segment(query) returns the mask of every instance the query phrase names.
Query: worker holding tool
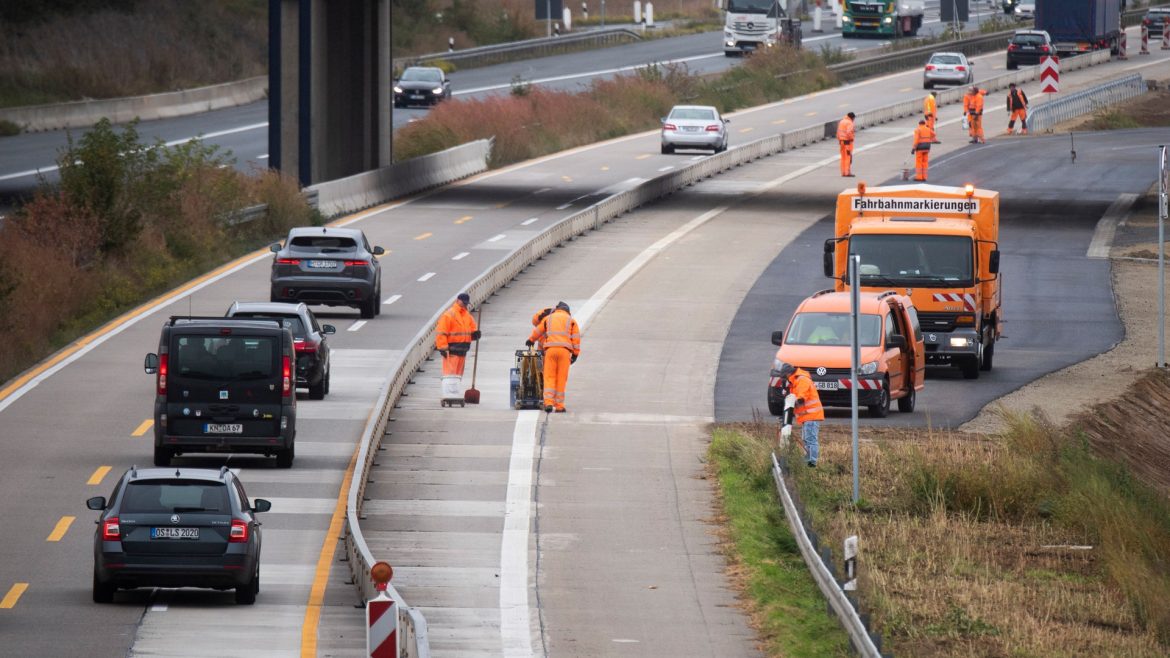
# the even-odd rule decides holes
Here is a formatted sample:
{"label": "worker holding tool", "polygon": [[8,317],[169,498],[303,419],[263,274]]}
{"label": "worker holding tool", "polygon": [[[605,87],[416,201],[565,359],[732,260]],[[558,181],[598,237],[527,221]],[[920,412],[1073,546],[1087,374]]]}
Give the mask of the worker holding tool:
{"label": "worker holding tool", "polygon": [[539,321],[526,342],[526,347],[532,347],[537,341],[543,345],[544,381],[544,412],[564,413],[566,388],[570,365],[576,361],[580,354],[580,331],[576,320],[571,317],[569,305],[563,301],[558,303],[552,313]]}
{"label": "worker holding tool", "polygon": [[458,400],[463,403],[464,397],[460,386],[467,353],[470,351],[471,342],[481,337],[476,321],[468,309],[470,298],[467,293],[460,293],[451,307],[441,315],[437,323],[435,346],[442,358],[442,401]]}
{"label": "worker holding tool", "polygon": [[855,113],[849,112],[845,117],[838,122],[837,131],[837,138],[839,143],[840,153],[840,172],[843,177],[853,177],[852,168],[853,155],[854,127]]}
{"label": "worker holding tool", "polygon": [[963,97],[964,115],[968,120],[968,130],[970,138],[970,143],[986,143],[982,123],[982,118],[984,106],[984,96],[988,92],[973,84]]}
{"label": "worker holding tool", "polygon": [[790,438],[794,421],[801,424],[801,433],[808,467],[816,467],[819,456],[819,427],[824,418],[824,413],[818,393],[809,373],[788,363],[783,363],[779,370],[782,390],[786,392],[784,413],[782,421],[781,437],[784,441]]}
{"label": "worker holding tool", "polygon": [[915,181],[923,182],[927,181],[928,168],[930,148],[934,140],[935,134],[925,120],[920,120],[918,127],[914,130],[912,153],[915,158]]}

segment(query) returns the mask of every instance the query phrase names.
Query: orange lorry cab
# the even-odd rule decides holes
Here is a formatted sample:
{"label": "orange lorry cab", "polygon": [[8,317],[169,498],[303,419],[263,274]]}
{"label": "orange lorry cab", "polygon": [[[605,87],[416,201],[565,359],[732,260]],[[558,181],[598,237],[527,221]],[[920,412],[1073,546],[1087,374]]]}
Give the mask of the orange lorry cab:
{"label": "orange lorry cab", "polygon": [[848,254],[856,254],[860,260],[858,271],[861,291],[894,290],[912,298],[924,330],[927,364],[958,367],[965,378],[973,379],[992,368],[995,344],[1001,336],[1003,316],[998,243],[999,192],[967,186],[951,187],[923,184],[866,188],[863,183],[838,195],[834,238],[825,241],[824,274],[834,279],[836,290],[846,290]]}
{"label": "orange lorry cab", "polygon": [[[859,404],[867,407],[871,416],[884,417],[889,413],[891,400],[897,400],[899,412],[914,411],[917,391],[923,388],[925,373],[924,339],[915,307],[910,297],[892,291],[859,293],[858,329],[860,358],[857,376]],[[824,406],[851,406],[851,310],[850,293],[827,290],[817,293],[801,302],[784,332],[773,332],[772,343],[779,346],[771,373],[767,399],[769,410],[773,415],[782,415],[784,405],[779,370],[784,362],[809,371]]]}

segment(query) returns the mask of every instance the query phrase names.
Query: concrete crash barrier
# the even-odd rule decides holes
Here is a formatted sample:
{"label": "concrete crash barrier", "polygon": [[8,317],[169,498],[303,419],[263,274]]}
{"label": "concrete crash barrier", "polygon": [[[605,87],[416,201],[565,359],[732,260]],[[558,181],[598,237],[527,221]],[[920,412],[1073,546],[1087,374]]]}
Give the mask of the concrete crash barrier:
{"label": "concrete crash barrier", "polygon": [[[596,229],[625,213],[736,166],[827,139],[825,123],[749,142],[657,176],[633,188],[611,196],[563,219],[532,238],[474,279],[466,288],[474,306],[482,303],[534,262],[562,244],[585,232]],[[445,306],[435,312],[388,370],[376,404],[360,438],[355,470],[347,495],[345,545],[352,577],[364,602],[376,596],[369,569],[378,561],[372,554],[361,530],[362,509],[369,473],[399,399],[419,368],[433,352],[435,325]],[[878,656],[875,640],[862,625],[854,607],[844,596],[820,557],[805,555],[808,564],[860,653],[869,656]],[[402,638],[412,638],[403,645],[403,656],[407,658],[430,656],[425,617],[417,609],[409,607],[391,586],[387,592],[399,603]],[[918,104],[902,103],[857,114],[858,125],[876,125],[917,111]],[[1019,70],[980,84],[984,88],[1005,88],[1010,82],[1033,80],[1037,74],[1036,70]],[[942,93],[956,101],[962,96],[962,90],[949,90]],[[392,564],[397,556],[378,556]],[[1096,60],[1082,57],[1086,65]]]}
{"label": "concrete crash barrier", "polygon": [[240,81],[186,90],[126,98],[80,101],[75,102],[0,109],[0,120],[8,120],[29,132],[75,128],[90,128],[104,117],[115,124],[127,123],[137,118],[144,121],[189,115],[256,102],[267,97],[268,76],[260,76]]}
{"label": "concrete crash barrier", "polygon": [[487,170],[493,141],[489,139],[471,142],[442,151],[340,179],[316,184],[305,188],[307,193],[317,193],[317,209],[328,218],[371,207],[390,200],[456,181]]}
{"label": "concrete crash barrier", "polygon": [[518,60],[540,57],[583,49],[633,42],[642,39],[641,32],[629,27],[609,27],[571,33],[555,37],[547,37],[416,56],[393,59],[392,66],[397,71],[415,65],[425,66],[440,62],[448,62],[465,69]]}
{"label": "concrete crash barrier", "polygon": [[1032,132],[1050,131],[1057,124],[1139,96],[1147,92],[1148,88],[1140,73],[1133,73],[1090,89],[1079,91],[1032,108],[1028,118]]}

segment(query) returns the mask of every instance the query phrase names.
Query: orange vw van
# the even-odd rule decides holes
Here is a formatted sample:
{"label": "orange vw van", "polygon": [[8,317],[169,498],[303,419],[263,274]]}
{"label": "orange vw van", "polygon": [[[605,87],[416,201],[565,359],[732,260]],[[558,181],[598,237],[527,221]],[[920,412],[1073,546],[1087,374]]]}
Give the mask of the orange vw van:
{"label": "orange vw van", "polygon": [[[899,412],[911,412],[915,409],[916,394],[923,386],[925,371],[924,340],[917,314],[910,297],[891,291],[879,292],[861,292],[858,322],[860,342],[860,364],[857,375],[859,405],[865,405],[872,417],[887,417],[892,399],[897,401]],[[782,414],[784,405],[778,372],[782,363],[789,363],[810,373],[824,406],[851,406],[851,334],[850,293],[825,290],[813,295],[801,302],[784,332],[773,332],[772,343],[779,346],[771,372],[767,400],[770,413],[777,416]]]}

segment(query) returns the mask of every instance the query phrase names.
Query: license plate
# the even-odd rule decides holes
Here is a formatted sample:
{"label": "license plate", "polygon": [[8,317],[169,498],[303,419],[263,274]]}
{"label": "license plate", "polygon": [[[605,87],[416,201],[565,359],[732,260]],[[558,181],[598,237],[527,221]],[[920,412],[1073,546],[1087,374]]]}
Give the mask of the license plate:
{"label": "license plate", "polygon": [[699,131],[699,127],[695,126],[684,126],[683,129],[687,132],[697,132]]}
{"label": "license plate", "polygon": [[151,539],[166,539],[197,540],[199,537],[199,528],[173,527],[153,527],[151,530]]}
{"label": "license plate", "polygon": [[243,428],[242,424],[235,423],[237,424],[205,424],[205,433],[210,434],[242,434]]}
{"label": "license plate", "polygon": [[313,269],[327,269],[335,267],[335,261],[327,260],[310,260],[308,263],[309,267]]}
{"label": "license plate", "polygon": [[819,390],[835,391],[839,389],[839,383],[834,381],[816,381],[815,384],[815,388]]}
{"label": "license plate", "polygon": [[423,99],[424,97],[423,95],[419,94],[411,94],[410,97],[412,99]]}

